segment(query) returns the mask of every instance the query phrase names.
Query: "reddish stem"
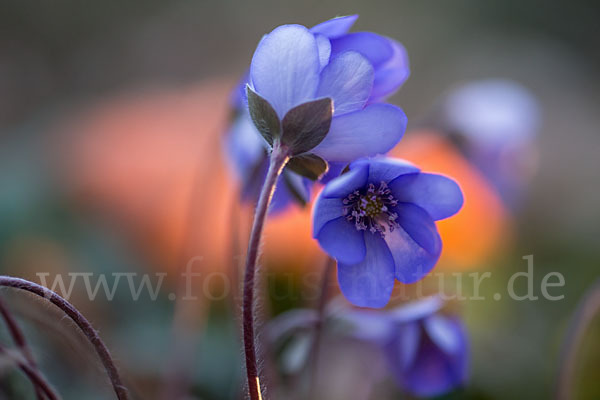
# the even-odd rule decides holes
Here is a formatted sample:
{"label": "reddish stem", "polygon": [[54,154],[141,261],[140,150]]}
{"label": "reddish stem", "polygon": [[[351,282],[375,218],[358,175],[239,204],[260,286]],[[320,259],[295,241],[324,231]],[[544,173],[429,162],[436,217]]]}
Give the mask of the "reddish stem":
{"label": "reddish stem", "polygon": [[48,300],[67,314],[80,329],[94,347],[109,377],[116,395],[119,400],[129,400],[128,392],[122,382],[116,367],[108,349],[88,320],[70,303],[54,292],[38,284],[19,278],[4,276],[0,276],[0,286],[10,287],[30,292]]}
{"label": "reddish stem", "polygon": [[258,371],[255,342],[254,321],[254,300],[255,278],[259,253],[260,243],[269,207],[276,185],[278,178],[289,159],[288,151],[276,142],[271,155],[269,168],[261,192],[256,209],[247,252],[245,267],[243,302],[243,337],[249,394],[251,400],[262,400]]}
{"label": "reddish stem", "polygon": [[[21,352],[31,368],[39,372],[35,359],[22,331],[14,318],[7,308],[2,300],[0,300],[0,314],[6,323],[8,331],[14,342]],[[32,381],[34,385],[37,399],[39,400],[43,400],[44,398],[43,390]]]}
{"label": "reddish stem", "polygon": [[34,385],[36,389],[36,394],[40,399],[44,396],[49,400],[59,400],[60,398],[55,392],[47,381],[40,373],[38,369],[31,366],[30,362],[23,358],[15,355],[9,350],[0,345],[0,354],[8,358],[17,365]]}

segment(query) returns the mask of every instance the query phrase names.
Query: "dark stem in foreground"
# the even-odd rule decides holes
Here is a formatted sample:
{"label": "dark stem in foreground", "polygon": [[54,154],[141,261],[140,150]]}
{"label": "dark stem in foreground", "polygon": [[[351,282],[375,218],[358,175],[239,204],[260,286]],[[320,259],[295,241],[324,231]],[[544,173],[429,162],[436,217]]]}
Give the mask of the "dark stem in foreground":
{"label": "dark stem in foreground", "polygon": [[[24,335],[18,324],[2,300],[0,298],[0,314],[5,322],[9,333],[13,341],[31,368],[41,375],[31,349],[28,345]],[[39,387],[36,382],[32,380],[35,390],[37,400],[44,400],[44,393],[43,388]]]}
{"label": "dark stem in foreground", "polygon": [[29,362],[26,359],[14,354],[3,346],[0,344],[0,354],[9,359],[17,365],[34,385],[36,389],[36,393],[40,396],[44,396],[49,400],[59,400],[60,398],[51,387],[44,377],[40,374],[38,369],[31,366]]}
{"label": "dark stem in foreground", "polygon": [[559,364],[559,370],[557,374],[555,398],[558,400],[567,400],[571,398],[573,394],[573,389],[577,351],[581,346],[586,332],[591,324],[595,316],[600,315],[600,279],[598,279],[588,291],[578,305],[575,313],[570,322],[568,332],[562,348]]}
{"label": "dark stem in foreground", "polygon": [[329,290],[330,279],[332,271],[336,265],[336,261],[327,255],[322,275],[321,282],[321,289],[316,307],[316,319],[314,327],[314,336],[310,356],[310,360],[309,364],[310,368],[310,398],[314,398],[314,394],[318,383],[318,363],[322,337],[323,331],[323,324],[325,313],[325,307],[327,302]]}
{"label": "dark stem in foreground", "polygon": [[258,372],[254,328],[254,300],[255,278],[261,238],[267,215],[268,210],[278,178],[289,159],[288,150],[276,140],[270,159],[270,163],[266,178],[262,188],[256,209],[246,257],[244,282],[243,305],[243,337],[249,393],[251,400],[262,400]]}
{"label": "dark stem in foreground", "polygon": [[48,300],[67,314],[80,329],[94,347],[109,377],[116,395],[119,400],[129,400],[128,392],[122,382],[116,367],[108,349],[88,320],[70,303],[54,292],[38,284],[19,278],[4,276],[0,276],[0,287],[10,287],[26,291],[35,294]]}

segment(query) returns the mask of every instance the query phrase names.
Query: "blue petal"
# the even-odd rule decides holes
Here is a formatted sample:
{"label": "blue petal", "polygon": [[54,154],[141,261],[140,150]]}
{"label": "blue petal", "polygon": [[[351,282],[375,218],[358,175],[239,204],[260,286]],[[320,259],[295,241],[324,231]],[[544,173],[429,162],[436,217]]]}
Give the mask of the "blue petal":
{"label": "blue petal", "polygon": [[350,15],[348,16],[338,17],[321,23],[317,25],[310,29],[311,32],[323,35],[331,39],[336,38],[343,35],[347,33],[358,18],[358,15]]}
{"label": "blue petal", "polygon": [[320,196],[331,198],[344,198],[349,194],[356,190],[360,189],[366,185],[369,169],[367,165],[363,165],[352,169],[346,173],[334,179],[325,186]]}
{"label": "blue petal", "polygon": [[469,352],[466,332],[461,322],[457,319],[451,319],[452,328],[459,339],[459,349],[454,355],[449,355],[443,351],[431,340],[422,340],[420,346],[419,351],[414,363],[409,370],[400,372],[398,377],[402,385],[411,393],[420,397],[430,397],[440,395],[448,392],[462,385],[466,380],[468,373],[468,366]]}
{"label": "blue petal", "polygon": [[[346,263],[339,260],[338,267],[338,279],[341,291],[349,302],[357,306],[375,308],[382,308],[389,302],[394,285],[394,261],[386,243],[378,234],[372,234],[368,232],[364,234],[364,240],[366,247],[366,254],[362,262],[356,263]],[[345,248],[346,251],[350,250],[351,244],[347,244]]]}
{"label": "blue petal", "polygon": [[231,166],[240,180],[245,181],[249,179],[249,175],[259,163],[263,161],[266,157],[266,142],[260,135],[247,113],[244,113],[234,121],[225,139],[225,146]]}
{"label": "blue petal", "polygon": [[242,110],[247,107],[246,89],[246,85],[249,84],[250,79],[249,75],[249,71],[248,69],[240,79],[238,83],[232,91],[230,98],[230,102],[231,108],[237,111]]}
{"label": "blue petal", "polygon": [[403,111],[398,107],[387,104],[372,104],[362,110],[339,116],[333,118],[329,132],[323,141],[311,151],[328,161],[341,162],[350,162],[356,159],[385,153],[394,147],[402,137],[406,128],[407,118]]}
{"label": "blue petal", "polygon": [[397,345],[398,347],[397,351],[399,367],[403,370],[408,369],[415,361],[417,354],[421,337],[421,330],[419,324],[414,322],[401,325],[397,332]]}
{"label": "blue petal", "polygon": [[320,246],[332,257],[341,262],[351,264],[359,263],[364,260],[366,252],[364,235],[364,231],[358,231],[352,222],[347,221],[345,217],[340,217],[326,223],[320,230],[316,236]]}
{"label": "blue petal", "polygon": [[394,321],[401,323],[414,322],[430,316],[441,309],[444,304],[443,300],[438,296],[433,296],[414,301],[397,308],[390,312]]}
{"label": "blue petal", "polygon": [[408,79],[410,72],[408,56],[404,46],[390,38],[385,38],[388,40],[393,51],[391,57],[376,69],[373,88],[370,101],[379,101],[384,99],[392,94],[401,87],[404,82]]}
{"label": "blue petal", "polygon": [[360,340],[378,344],[383,346],[389,342],[390,338],[396,335],[396,326],[384,312],[376,312],[369,310],[353,310],[343,314],[339,318],[352,324],[353,328],[349,335]]}
{"label": "blue petal", "polygon": [[348,164],[349,163],[343,162],[329,162],[329,168],[327,172],[320,180],[321,183],[325,184],[338,177],[339,177]]}
{"label": "blue petal", "polygon": [[352,167],[369,164],[369,176],[368,181],[371,183],[378,183],[382,181],[387,183],[402,175],[411,173],[420,172],[419,168],[407,161],[395,158],[385,157],[377,157],[369,159],[361,159],[356,161],[351,164]]}
{"label": "blue petal", "polygon": [[376,69],[393,56],[394,50],[389,40],[383,36],[370,32],[359,32],[345,35],[339,38],[332,40],[332,56],[348,51],[356,51],[365,56]]}
{"label": "blue petal", "polygon": [[394,258],[396,278],[403,283],[413,283],[425,277],[435,265],[440,256],[442,244],[434,222],[426,211],[409,203],[401,203],[395,210],[398,214],[397,221],[401,227],[385,234],[385,239]]}
{"label": "blue petal", "polygon": [[319,196],[316,201],[313,207],[313,212],[312,221],[313,225],[312,234],[315,239],[325,224],[332,220],[336,219],[343,216],[343,206],[342,199],[338,198],[328,198],[323,196]]}
{"label": "blue petal", "polygon": [[453,321],[441,315],[433,315],[424,320],[424,327],[431,340],[442,350],[449,355],[457,354],[461,349],[461,340],[460,333],[456,330]]}
{"label": "blue petal", "polygon": [[331,47],[330,40],[326,37],[322,35],[315,35],[317,43],[319,55],[320,70],[327,66],[329,62],[331,53]]}
{"label": "blue petal", "polygon": [[320,63],[319,52],[316,37],[304,27],[299,25],[285,25],[277,28],[263,38],[259,44],[254,54],[251,65],[250,74],[254,89],[271,104],[281,118],[293,107],[314,98],[319,79]]}
{"label": "blue petal", "polygon": [[333,99],[334,103],[334,115],[339,115],[362,109],[369,98],[373,84],[373,68],[369,62],[357,52],[345,52],[335,57],[323,70],[321,74],[320,83],[317,90],[317,97],[329,97]]}
{"label": "blue petal", "polygon": [[460,188],[454,180],[441,175],[425,173],[414,173],[400,176],[390,183],[389,186],[398,202],[413,203],[427,211],[434,220],[440,220],[451,216],[458,212],[462,206],[464,199]]}

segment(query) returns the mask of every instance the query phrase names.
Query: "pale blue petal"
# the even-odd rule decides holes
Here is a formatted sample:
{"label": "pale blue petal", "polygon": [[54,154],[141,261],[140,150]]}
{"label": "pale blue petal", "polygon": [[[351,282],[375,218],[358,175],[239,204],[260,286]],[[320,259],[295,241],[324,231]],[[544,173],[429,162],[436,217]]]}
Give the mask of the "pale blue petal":
{"label": "pale blue petal", "polygon": [[390,313],[395,321],[399,323],[404,323],[416,321],[423,319],[433,314],[441,309],[444,304],[443,300],[438,296],[432,296],[408,303],[394,309]]}
{"label": "pale blue petal", "polygon": [[403,45],[390,38],[386,38],[389,42],[392,48],[392,56],[376,69],[373,88],[370,101],[379,101],[384,99],[397,91],[408,78],[410,74],[409,60],[406,50]]}
{"label": "pale blue petal", "polygon": [[228,155],[228,160],[237,177],[242,181],[250,179],[249,174],[255,169],[259,162],[262,162],[266,157],[266,149],[267,143],[258,132],[248,114],[244,111],[233,123],[226,137],[225,144]]}
{"label": "pale blue petal", "polygon": [[331,39],[339,37],[347,33],[358,18],[358,15],[348,15],[350,16],[337,17],[321,23],[317,25],[310,29],[311,32],[323,35]]}
{"label": "pale blue petal", "polygon": [[339,38],[332,40],[332,56],[348,51],[356,51],[365,56],[376,69],[381,65],[392,57],[394,50],[389,40],[383,36],[370,32],[358,32],[345,35]]}
{"label": "pale blue petal", "polygon": [[396,326],[390,318],[385,313],[365,310],[354,310],[349,312],[348,312],[339,317],[341,319],[350,322],[354,328],[350,333],[351,336],[359,340],[377,343],[383,345],[387,343],[392,336],[396,334],[395,330]]}
{"label": "pale blue petal", "polygon": [[255,91],[269,102],[281,118],[293,107],[314,98],[319,79],[320,63],[319,52],[316,37],[304,27],[299,25],[285,25],[277,28],[263,38],[256,49],[251,64],[250,75]]}
{"label": "pale blue petal", "polygon": [[323,141],[311,151],[328,161],[339,162],[350,162],[359,158],[372,156],[385,153],[393,148],[402,137],[406,129],[407,119],[403,111],[398,107],[387,104],[372,104],[362,110],[338,116],[333,118],[329,132]]}
{"label": "pale blue petal", "polygon": [[317,43],[319,55],[320,70],[323,70],[324,67],[327,66],[330,60],[331,51],[331,47],[330,40],[326,37],[322,35],[315,35]]}
{"label": "pale blue petal", "polygon": [[369,98],[373,84],[373,69],[370,63],[362,56],[358,53],[354,52],[345,52],[335,57],[322,71],[319,86],[317,90],[317,97],[329,97],[333,99],[334,105],[334,115],[340,115],[362,109]]}

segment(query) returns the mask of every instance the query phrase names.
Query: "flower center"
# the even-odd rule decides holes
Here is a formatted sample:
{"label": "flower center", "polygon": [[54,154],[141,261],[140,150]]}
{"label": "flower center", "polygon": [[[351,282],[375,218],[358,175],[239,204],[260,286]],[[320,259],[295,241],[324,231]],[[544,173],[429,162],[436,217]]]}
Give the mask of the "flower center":
{"label": "flower center", "polygon": [[373,234],[378,233],[383,237],[386,231],[386,225],[391,232],[400,226],[396,221],[398,215],[391,209],[399,203],[393,196],[390,190],[385,182],[381,181],[377,189],[374,184],[370,183],[366,189],[361,190],[357,190],[347,196],[343,201],[344,207],[343,211],[348,221],[354,222],[355,226],[357,230],[368,230]]}

